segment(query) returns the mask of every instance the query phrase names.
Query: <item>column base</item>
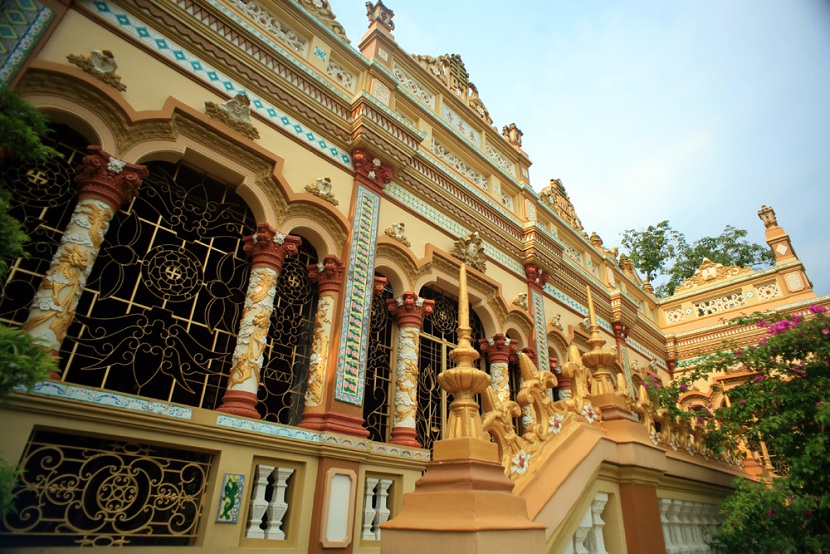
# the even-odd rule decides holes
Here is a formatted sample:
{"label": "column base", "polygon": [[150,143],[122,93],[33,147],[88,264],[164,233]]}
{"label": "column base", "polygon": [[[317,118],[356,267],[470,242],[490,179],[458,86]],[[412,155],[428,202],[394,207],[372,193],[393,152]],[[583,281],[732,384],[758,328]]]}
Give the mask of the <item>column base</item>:
{"label": "column base", "polygon": [[332,412],[311,412],[307,411],[303,414],[303,418],[299,425],[301,427],[311,429],[323,432],[329,432],[349,435],[361,438],[369,438],[369,431],[363,427],[363,418],[355,418]]}
{"label": "column base", "polygon": [[223,396],[222,403],[217,409],[217,411],[234,415],[256,419],[261,419],[261,414],[255,409],[258,402],[257,396],[253,393],[247,391],[235,390],[227,390]]}
{"label": "column base", "polygon": [[393,427],[391,434],[390,443],[409,447],[422,448],[422,446],[417,439],[417,432],[415,428],[399,426],[400,427]]}

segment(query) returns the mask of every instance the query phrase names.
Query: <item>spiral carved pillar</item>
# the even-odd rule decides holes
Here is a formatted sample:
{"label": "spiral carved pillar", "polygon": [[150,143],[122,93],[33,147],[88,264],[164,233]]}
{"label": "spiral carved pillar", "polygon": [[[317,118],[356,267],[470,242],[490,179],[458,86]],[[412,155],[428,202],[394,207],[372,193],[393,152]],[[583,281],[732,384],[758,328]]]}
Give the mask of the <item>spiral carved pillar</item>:
{"label": "spiral carved pillar", "polygon": [[421,298],[410,290],[397,298],[387,300],[388,308],[391,314],[397,318],[398,328],[398,353],[395,370],[394,421],[390,442],[407,446],[417,447],[421,446],[417,439],[416,425],[419,347],[419,337],[424,317],[433,311],[434,301]]}
{"label": "spiral carved pillar", "polygon": [[78,201],[48,270],[33,300],[27,320],[22,327],[57,356],[68,329],[74,318],[77,305],[97,257],[113,216],[136,197],[142,180],[150,173],[145,166],[126,163],[111,156],[98,146],[92,145],[87,148],[88,154],[77,168],[75,180],[79,186]]}
{"label": "spiral carved pillar", "polygon": [[227,388],[218,411],[257,419],[261,417],[256,408],[260,374],[275,298],[277,281],[286,257],[296,255],[301,241],[299,237],[282,234],[266,223],[261,223],[254,234],[244,238],[244,249],[251,257],[251,271]]}

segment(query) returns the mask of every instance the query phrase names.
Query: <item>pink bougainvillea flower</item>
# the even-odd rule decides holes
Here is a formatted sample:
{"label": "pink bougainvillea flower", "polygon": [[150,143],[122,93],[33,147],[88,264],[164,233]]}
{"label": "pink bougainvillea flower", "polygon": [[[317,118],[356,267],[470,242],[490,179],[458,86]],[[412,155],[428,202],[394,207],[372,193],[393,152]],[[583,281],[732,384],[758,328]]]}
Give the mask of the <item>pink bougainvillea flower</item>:
{"label": "pink bougainvillea flower", "polygon": [[738,400],[738,404],[742,405],[746,404],[746,401],[742,399],[740,400]]}
{"label": "pink bougainvillea flower", "polygon": [[828,311],[828,308],[824,306],[818,305],[812,305],[810,306],[809,306],[808,310],[813,314],[823,313]]}

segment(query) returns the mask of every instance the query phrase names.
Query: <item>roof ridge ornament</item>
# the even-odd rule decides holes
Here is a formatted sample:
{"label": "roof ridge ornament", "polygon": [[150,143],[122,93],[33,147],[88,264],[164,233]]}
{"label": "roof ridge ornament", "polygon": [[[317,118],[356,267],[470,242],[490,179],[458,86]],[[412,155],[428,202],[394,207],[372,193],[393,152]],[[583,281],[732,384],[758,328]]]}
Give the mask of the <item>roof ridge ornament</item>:
{"label": "roof ridge ornament", "polygon": [[583,227],[580,220],[577,216],[573,205],[571,202],[563,184],[560,179],[550,179],[550,185],[541,190],[539,194],[540,200],[551,208],[573,228],[577,231],[583,231]]}
{"label": "roof ridge ornament", "polygon": [[738,277],[755,273],[754,269],[747,267],[742,267],[737,265],[727,266],[713,261],[708,258],[704,257],[703,261],[699,267],[692,276],[685,280],[675,291],[675,295],[690,289]]}
{"label": "roof ridge ornament", "polygon": [[493,122],[486,107],[480,99],[477,87],[470,81],[469,76],[463,61],[459,54],[446,54],[436,57],[425,55],[416,55],[411,55],[420,65],[426,69],[459,99],[470,107],[488,126],[492,126]]}

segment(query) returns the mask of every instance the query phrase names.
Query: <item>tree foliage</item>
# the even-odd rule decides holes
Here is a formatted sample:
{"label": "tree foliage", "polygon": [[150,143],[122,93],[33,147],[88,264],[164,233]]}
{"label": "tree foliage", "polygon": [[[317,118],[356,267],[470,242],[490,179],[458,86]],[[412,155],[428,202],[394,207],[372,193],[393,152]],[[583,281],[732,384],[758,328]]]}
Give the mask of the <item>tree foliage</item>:
{"label": "tree foliage", "polygon": [[628,250],[630,260],[634,266],[645,274],[650,283],[660,276],[665,276],[668,280],[657,287],[655,291],[658,297],[671,296],[677,287],[694,274],[706,258],[714,262],[729,266],[751,267],[757,269],[770,266],[775,260],[768,246],[746,241],[748,231],[727,225],[719,236],[702,238],[689,245],[683,233],[672,229],[668,221],[663,221],[644,230],[629,229],[623,232],[622,246]]}
{"label": "tree foliage", "polygon": [[[734,325],[755,325],[766,332],[756,344],[743,348],[733,347],[710,357],[666,386],[650,390],[658,403],[680,417],[686,417],[705,427],[713,450],[718,445],[760,451],[765,445],[773,469],[772,475],[757,482],[741,478],[735,482],[735,492],[720,506],[724,523],[711,542],[722,552],[785,553],[830,552],[830,409],[830,318],[824,306],[811,306],[807,317],[799,315],[760,315],[734,320]],[[732,404],[712,411],[711,406],[697,406],[691,411],[680,411],[677,400],[699,380],[736,369],[750,374],[743,383],[725,392]]]}
{"label": "tree foliage", "polygon": [[648,281],[653,281],[666,267],[686,246],[685,238],[683,234],[671,228],[668,221],[664,220],[656,225],[649,226],[644,230],[629,229],[624,231],[622,241],[622,246],[627,249],[629,258],[634,266],[645,274]]}
{"label": "tree foliage", "polygon": [[[42,143],[41,137],[49,131],[46,117],[8,88],[0,88],[0,164],[41,161],[51,156],[59,156],[58,152]],[[29,390],[49,376],[50,372],[57,369],[54,357],[36,343],[28,333],[0,324],[0,402],[18,387]],[[25,255],[24,245],[28,238],[21,228],[20,223],[9,214],[11,194],[3,180],[0,184],[0,283],[4,282],[8,272],[10,262]],[[17,469],[0,459],[0,516],[11,509],[14,497],[12,491]]]}
{"label": "tree foliage", "polygon": [[667,272],[669,278],[667,282],[658,287],[658,296],[671,296],[677,287],[694,274],[706,258],[714,262],[729,266],[749,267],[756,269],[768,267],[774,263],[774,257],[768,246],[755,243],[751,243],[746,240],[747,231],[727,225],[718,237],[704,237],[681,249],[673,265]]}

